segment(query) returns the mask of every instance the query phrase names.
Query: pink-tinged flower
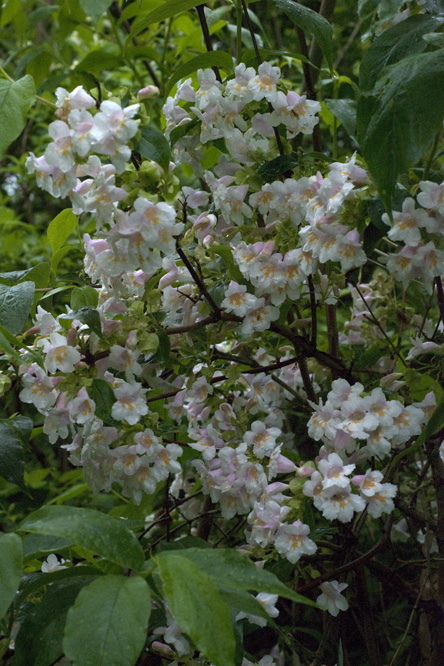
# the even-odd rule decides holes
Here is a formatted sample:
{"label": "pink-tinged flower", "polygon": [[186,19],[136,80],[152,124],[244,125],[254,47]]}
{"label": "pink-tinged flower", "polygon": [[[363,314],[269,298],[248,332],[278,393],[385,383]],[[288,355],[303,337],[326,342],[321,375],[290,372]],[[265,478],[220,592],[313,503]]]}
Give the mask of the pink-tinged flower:
{"label": "pink-tinged flower", "polygon": [[48,437],[51,444],[55,443],[59,437],[62,439],[66,439],[69,434],[69,426],[71,422],[68,410],[65,408],[64,403],[63,394],[58,398],[57,406],[50,409],[45,419],[43,427],[43,431]]}
{"label": "pink-tinged flower", "polygon": [[354,485],[360,489],[361,493],[366,498],[374,496],[378,492],[383,488],[381,483],[383,476],[381,472],[370,469],[366,471],[365,475],[357,475],[352,477],[351,481]]}
{"label": "pink-tinged flower", "polygon": [[420,205],[432,211],[436,211],[440,216],[444,216],[444,182],[438,185],[439,184],[429,181],[421,181],[419,184],[421,191],[418,195],[417,198]]}
{"label": "pink-tinged flower", "polygon": [[395,241],[397,240],[402,241],[407,245],[412,246],[417,246],[421,240],[420,228],[430,226],[432,220],[424,209],[416,209],[416,205],[414,199],[410,198],[406,198],[403,202],[402,207],[402,212],[392,211],[393,226],[389,217],[385,212],[382,216],[382,221],[391,228],[388,233],[388,237]]}
{"label": "pink-tinged flower", "polygon": [[248,294],[246,285],[240,285],[232,280],[229,286],[225,293],[225,298],[221,304],[221,308],[225,309],[227,312],[231,312],[239,316],[245,316],[247,312],[253,310],[259,300],[252,294]]}
{"label": "pink-tinged flower", "polygon": [[276,440],[281,434],[281,430],[277,428],[267,428],[261,421],[254,421],[251,426],[251,430],[246,432],[244,436],[244,442],[249,446],[253,446],[253,452],[257,457],[262,458],[265,456],[270,456],[276,447],[277,445]]}
{"label": "pink-tinged flower", "polygon": [[89,397],[85,388],[81,388],[76,397],[68,405],[70,417],[73,421],[80,424],[84,424],[94,419],[95,410],[96,406],[93,400]]}
{"label": "pink-tinged flower", "polygon": [[54,373],[58,370],[63,373],[67,374],[73,372],[75,364],[81,360],[81,355],[79,351],[72,346],[68,345],[66,337],[56,332],[50,334],[49,340],[45,339],[39,342],[46,356],[45,361],[45,367],[48,373]]}
{"label": "pink-tinged flower", "polygon": [[246,335],[248,335],[255,331],[263,331],[268,329],[272,321],[279,319],[280,313],[279,309],[277,307],[270,305],[265,305],[265,298],[258,298],[253,310],[248,311],[241,326],[242,332]]}
{"label": "pink-tinged flower", "polygon": [[379,518],[384,513],[390,514],[394,509],[394,503],[392,498],[395,497],[397,490],[397,486],[390,483],[382,483],[375,493],[366,497],[368,503],[367,506],[368,513],[375,518]]}
{"label": "pink-tinged flower", "polygon": [[58,395],[51,377],[47,376],[41,367],[34,363],[22,376],[22,380],[24,387],[18,396],[22,402],[33,404],[39,411],[48,409],[55,404]]}
{"label": "pink-tinged flower", "polygon": [[336,617],[339,613],[339,611],[346,611],[349,606],[347,599],[340,593],[347,588],[348,584],[344,583],[340,583],[336,580],[333,581],[325,582],[320,585],[322,593],[316,600],[317,604],[329,612],[332,616]]}
{"label": "pink-tinged flower", "polygon": [[274,67],[268,62],[264,62],[259,66],[257,75],[248,80],[248,89],[253,95],[253,100],[258,101],[265,99],[273,104],[276,100],[277,96],[277,89],[276,85],[280,78],[280,71],[279,67]]}
{"label": "pink-tinged flower", "polygon": [[149,99],[160,96],[159,95],[159,88],[153,85],[149,85],[139,90],[137,94],[138,98],[142,100],[145,99]]}
{"label": "pink-tinged flower", "polygon": [[251,67],[246,67],[245,63],[241,63],[236,66],[234,71],[235,77],[227,82],[225,91],[225,95],[234,99],[239,99],[245,103],[251,102],[253,98],[253,94],[249,87],[249,81],[255,77],[256,73],[255,69]]}
{"label": "pink-tinged flower", "polygon": [[365,509],[366,503],[364,499],[344,488],[331,495],[326,493],[316,498],[314,502],[316,507],[322,511],[322,515],[329,520],[338,520],[343,523],[351,521],[355,512],[360,512]]}
{"label": "pink-tinged flower", "polygon": [[410,341],[414,347],[411,347],[405,360],[410,360],[420,355],[433,352],[435,350],[440,348],[440,345],[431,341],[422,341],[417,337],[414,339],[410,337]]}
{"label": "pink-tinged flower", "polygon": [[324,490],[328,490],[329,488],[340,489],[345,489],[349,487],[350,483],[348,476],[355,468],[355,464],[345,465],[340,457],[337,453],[330,453],[327,458],[319,461],[318,466],[319,470],[324,477],[322,484]]}
{"label": "pink-tinged flower", "polygon": [[278,528],[274,542],[276,550],[293,564],[297,562],[303,554],[311,555],[315,553],[317,549],[316,544],[307,536],[309,533],[309,527],[297,520],[290,525],[283,524]]}
{"label": "pink-tinged flower", "polygon": [[122,380],[117,380],[118,384],[114,390],[114,394],[117,400],[113,405],[111,413],[113,418],[119,421],[125,421],[131,425],[135,425],[140,419],[140,417],[148,414],[148,407],[144,399],[146,393],[146,389],[142,389],[142,384],[135,382],[130,384]]}
{"label": "pink-tinged flower", "polygon": [[55,93],[56,95],[56,106],[58,107],[56,113],[57,117],[62,120],[66,120],[73,109],[88,109],[95,106],[95,101],[93,97],[86,92],[82,86],[78,86],[70,93],[62,87],[57,88]]}

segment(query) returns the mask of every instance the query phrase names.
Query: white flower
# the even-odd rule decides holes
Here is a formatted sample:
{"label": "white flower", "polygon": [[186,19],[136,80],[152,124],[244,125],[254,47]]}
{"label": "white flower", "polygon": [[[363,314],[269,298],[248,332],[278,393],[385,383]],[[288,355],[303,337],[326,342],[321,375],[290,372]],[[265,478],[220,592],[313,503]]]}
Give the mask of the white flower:
{"label": "white flower", "polygon": [[292,563],[296,563],[304,553],[310,555],[315,553],[317,549],[316,544],[307,536],[309,532],[309,527],[301,523],[298,519],[290,525],[286,524],[282,524],[277,531],[274,543],[276,550],[284,557]]}
{"label": "white flower", "polygon": [[45,365],[47,372],[54,373],[58,370],[65,374],[73,372],[75,364],[81,360],[81,355],[79,351],[67,343],[67,338],[56,332],[50,333],[49,341],[45,339],[41,341],[41,345],[46,354]]}
{"label": "white flower", "polygon": [[344,596],[340,593],[349,586],[345,583],[340,583],[336,580],[325,582],[320,585],[320,589],[322,590],[322,594],[316,599],[317,604],[322,607],[335,617],[339,614],[339,611],[346,611],[349,606],[348,602]]}
{"label": "white flower", "polygon": [[68,568],[62,565],[67,561],[62,558],[61,557],[60,562],[55,554],[50,554],[47,559],[47,560],[42,563],[41,568],[42,573],[51,573],[64,569]]}

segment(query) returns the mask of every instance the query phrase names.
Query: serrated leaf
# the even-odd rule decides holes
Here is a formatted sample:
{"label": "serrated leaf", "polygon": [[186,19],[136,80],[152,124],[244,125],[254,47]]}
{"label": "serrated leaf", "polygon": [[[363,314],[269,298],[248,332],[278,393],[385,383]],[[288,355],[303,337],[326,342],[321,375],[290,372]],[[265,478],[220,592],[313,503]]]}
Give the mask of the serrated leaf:
{"label": "serrated leaf", "polygon": [[63,654],[62,640],[68,611],[73,605],[81,589],[93,580],[90,574],[88,577],[76,575],[75,577],[52,582],[40,602],[28,606],[21,622],[19,631],[15,643],[13,666],[52,666]]}
{"label": "serrated leaf", "polygon": [[132,26],[130,37],[134,37],[154,23],[156,23],[172,17],[182,12],[201,4],[203,3],[197,0],[169,0],[161,6],[153,10],[148,13],[137,18],[134,22]]}
{"label": "serrated leaf", "polygon": [[309,605],[316,606],[314,602],[291,590],[273,574],[266,570],[258,570],[251,560],[234,550],[228,549],[200,549],[192,548],[181,551],[181,556],[185,557],[195,564],[199,569],[215,579],[217,583],[229,588],[272,593],[291,600]]}
{"label": "serrated leaf", "polygon": [[24,128],[26,123],[29,111],[35,100],[35,86],[33,78],[29,75],[27,75],[17,81],[13,82],[6,80],[0,80],[0,155],[1,157],[7,148],[20,134]]}
{"label": "serrated leaf", "polygon": [[92,17],[93,21],[97,21],[107,10],[111,3],[111,0],[79,0],[80,7],[81,7],[87,16]]}
{"label": "serrated leaf", "polygon": [[35,288],[34,282],[26,281],[10,287],[6,285],[0,285],[0,324],[14,335],[20,334],[27,320],[34,302]]}
{"label": "serrated leaf", "polygon": [[222,51],[211,51],[197,56],[189,60],[177,69],[168,80],[165,86],[165,90],[164,95],[167,96],[173,87],[178,81],[200,69],[215,67],[222,67],[230,71],[233,69],[233,62],[232,58],[229,54]]}
{"label": "serrated leaf", "polygon": [[407,19],[389,28],[376,38],[366,52],[361,62],[359,76],[359,85],[362,91],[369,91],[374,85],[378,77],[384,68],[397,62],[408,56],[425,51],[428,45],[422,37],[426,34],[432,32],[443,22],[439,19],[423,14],[407,17]]}
{"label": "serrated leaf", "polygon": [[77,545],[88,549],[104,558],[124,567],[133,569],[137,571],[142,568],[144,561],[143,551],[136,537],[126,526],[124,521],[117,519],[95,510],[68,506],[46,506],[29,515],[20,525],[19,529],[27,532],[50,535],[68,539]]}
{"label": "serrated leaf", "polygon": [[137,149],[144,158],[152,160],[159,164],[166,173],[169,169],[170,153],[170,147],[169,143],[163,134],[153,127],[143,128],[141,132],[142,136]]}
{"label": "serrated leaf", "polygon": [[24,481],[24,450],[19,437],[12,428],[7,426],[5,421],[0,422],[0,476],[12,483],[14,483],[24,490],[27,490]]}
{"label": "serrated leaf", "polygon": [[287,15],[299,28],[306,32],[313,34],[331,70],[333,67],[332,25],[326,19],[316,12],[302,5],[296,3],[291,0],[271,0],[271,2]]}
{"label": "serrated leaf", "polygon": [[60,248],[61,248],[65,241],[75,229],[78,223],[77,217],[73,214],[72,209],[65,209],[52,220],[47,230],[47,236],[54,256]]}
{"label": "serrated leaf", "polygon": [[179,552],[178,551],[162,552],[155,559],[158,564],[164,594],[171,612],[183,631],[187,633],[198,649],[216,666],[233,666],[235,649],[234,635],[228,607],[222,600],[219,594],[215,583],[210,576],[185,556],[187,549]]}
{"label": "serrated leaf", "polygon": [[80,592],[73,607],[68,612],[63,643],[63,648],[67,657],[72,660],[75,666],[134,666],[145,644],[150,610],[150,590],[145,580],[141,577],[105,576],[94,581]]}
{"label": "serrated leaf", "polygon": [[336,118],[340,122],[347,133],[355,142],[356,140],[356,125],[357,103],[351,99],[325,99],[325,104],[328,109]]}
{"label": "serrated leaf", "polygon": [[442,124],[444,112],[444,49],[437,51],[410,56],[387,68],[385,73],[381,75],[372,91],[361,95],[358,103],[357,120],[357,136],[361,151],[367,163],[369,170],[387,209],[391,211],[391,204],[398,175],[404,172],[418,161],[430,147]]}
{"label": "serrated leaf", "polygon": [[20,538],[17,534],[11,533],[0,534],[0,619],[3,618],[14,598],[20,582],[22,573],[22,543]]}

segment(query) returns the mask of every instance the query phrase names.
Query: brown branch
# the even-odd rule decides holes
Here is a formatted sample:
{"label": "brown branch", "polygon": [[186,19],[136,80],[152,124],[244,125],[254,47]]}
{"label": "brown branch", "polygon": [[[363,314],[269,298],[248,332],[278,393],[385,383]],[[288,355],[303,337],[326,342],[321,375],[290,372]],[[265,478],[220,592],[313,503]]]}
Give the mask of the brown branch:
{"label": "brown branch", "polygon": [[[213,51],[213,48],[210,34],[206,18],[203,4],[196,7],[200,22],[204,39],[205,45],[208,52]],[[212,68],[215,74],[217,81],[222,82],[218,66],[213,66]]]}

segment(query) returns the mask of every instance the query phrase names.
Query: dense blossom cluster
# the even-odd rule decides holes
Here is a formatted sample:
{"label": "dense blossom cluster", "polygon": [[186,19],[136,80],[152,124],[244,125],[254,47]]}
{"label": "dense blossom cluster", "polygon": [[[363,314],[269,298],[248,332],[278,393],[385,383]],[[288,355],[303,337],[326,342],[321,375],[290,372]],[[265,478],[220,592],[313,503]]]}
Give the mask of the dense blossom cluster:
{"label": "dense blossom cluster", "polygon": [[[374,518],[393,511],[397,487],[384,479],[384,461],[394,448],[403,446],[420,433],[436,403],[433,392],[415,405],[385,394],[384,383],[368,392],[362,384],[336,379],[324,404],[314,375],[291,357],[289,340],[267,342],[280,323],[292,325],[292,303],[302,310],[336,302],[338,278],[367,262],[362,239],[349,212],[370,184],[355,155],[344,163],[334,162],[321,173],[302,164],[274,180],[249,178],[252,168],[279,157],[284,142],[313,131],[321,105],[286,89],[279,68],[264,62],[257,70],[239,64],[232,79],[220,84],[212,70],[199,71],[197,91],[189,78],[164,105],[167,138],[179,127],[167,181],[181,164],[192,166],[196,187],[184,186],[175,198],[139,191],[134,196],[119,186],[119,176],[134,169],[128,163],[137,140],[139,104],[123,107],[111,99],[99,104],[80,87],[71,92],[57,90],[57,119],[48,129],[52,140],[42,157],[29,156],[27,163],[41,187],[55,197],[70,197],[74,214],[88,213],[97,223],[97,232],[84,235],[85,272],[96,292],[101,336],[70,310],[55,317],[38,306],[33,353],[21,364],[21,401],[32,404],[44,417],[43,429],[52,445],[61,440],[73,464],[82,467],[90,487],[97,493],[118,484],[123,495],[138,503],[171,476],[173,497],[185,493],[182,511],[190,521],[201,513],[202,502],[186,501],[187,478],[197,473],[200,490],[215,504],[226,522],[238,515],[246,517],[246,548],[259,557],[277,553],[293,564],[318,549],[297,507],[313,505],[325,519],[347,523],[364,510]],[[387,258],[387,267],[404,286],[419,277],[427,288],[444,269],[438,238],[444,234],[443,186],[422,181],[417,201],[407,197],[401,211],[383,217],[390,241],[404,241],[404,248]],[[192,331],[219,321],[228,324],[205,343],[212,358],[226,361],[216,369],[206,360],[164,373],[156,355],[161,336],[169,336],[171,350],[180,350],[180,339],[193,346]],[[368,325],[369,307],[378,297],[374,285],[360,285],[359,294],[351,284],[352,304],[349,324],[340,342],[359,346],[383,334]],[[322,445],[313,449],[315,462],[304,464],[289,427],[288,409],[294,399],[312,412],[307,426],[310,439]],[[318,603],[333,615],[349,606],[342,594],[346,583],[323,582]],[[165,626],[155,630],[180,656],[190,653],[190,646],[167,609]],[[206,148],[222,141],[223,149],[211,165]],[[196,453],[192,462],[180,463],[185,446]],[[274,618],[274,600],[263,598],[265,610]],[[150,407],[158,400],[168,400],[162,413]],[[279,664],[272,656],[261,659],[260,666]],[[310,321],[299,316],[296,327],[310,327]],[[186,260],[181,243],[185,241],[192,260]],[[217,262],[228,254],[224,271]],[[254,370],[237,371],[242,362]],[[392,391],[404,384],[393,381],[389,387]]]}

